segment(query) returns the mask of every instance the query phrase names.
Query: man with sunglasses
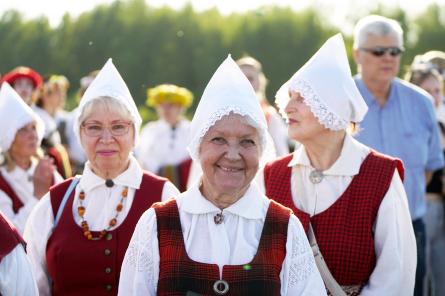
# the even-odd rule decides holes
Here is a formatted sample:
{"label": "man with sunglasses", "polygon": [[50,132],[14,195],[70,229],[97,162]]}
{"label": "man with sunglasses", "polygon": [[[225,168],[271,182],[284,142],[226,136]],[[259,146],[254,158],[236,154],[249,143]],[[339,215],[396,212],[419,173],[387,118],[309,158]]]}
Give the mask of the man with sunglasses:
{"label": "man with sunglasses", "polygon": [[425,226],[423,221],[426,211],[425,191],[427,180],[431,178],[432,172],[442,167],[444,162],[439,140],[439,136],[431,98],[427,94],[411,84],[397,78],[400,65],[400,57],[403,50],[403,30],[396,21],[381,16],[371,15],[360,20],[355,27],[354,34],[353,56],[358,66],[359,73],[355,78],[357,86],[368,106],[368,112],[361,124],[361,130],[356,138],[363,143],[379,151],[402,159],[405,167],[405,174],[404,185],[407,195],[412,221],[417,243],[417,262],[416,279],[414,295],[422,295],[425,272]]}

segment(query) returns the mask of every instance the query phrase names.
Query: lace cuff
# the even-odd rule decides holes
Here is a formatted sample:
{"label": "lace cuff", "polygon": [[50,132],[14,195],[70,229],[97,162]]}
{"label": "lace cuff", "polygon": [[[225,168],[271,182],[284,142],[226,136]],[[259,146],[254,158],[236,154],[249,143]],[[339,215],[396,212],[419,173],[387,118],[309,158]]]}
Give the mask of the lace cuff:
{"label": "lace cuff", "polygon": [[314,115],[322,125],[326,128],[335,131],[344,130],[349,126],[349,122],[341,118],[337,115],[329,110],[326,104],[321,100],[319,96],[311,86],[305,80],[298,79],[291,82],[288,89],[299,92],[304,99],[305,104],[309,106],[311,110]]}

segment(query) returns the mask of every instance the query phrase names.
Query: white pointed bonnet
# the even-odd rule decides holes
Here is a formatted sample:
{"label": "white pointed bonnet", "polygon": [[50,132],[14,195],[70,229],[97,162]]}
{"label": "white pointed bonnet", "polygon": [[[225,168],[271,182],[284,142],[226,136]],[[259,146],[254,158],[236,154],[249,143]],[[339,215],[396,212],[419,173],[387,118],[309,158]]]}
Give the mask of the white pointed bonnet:
{"label": "white pointed bonnet", "polygon": [[341,34],[338,34],[328,39],[324,44],[305,65],[294,74],[291,79],[281,86],[276,95],[276,103],[284,117],[286,117],[284,110],[289,100],[289,89],[298,92],[304,99],[305,104],[309,106],[312,112],[323,126],[331,130],[343,130],[347,128],[350,122],[359,123],[364,117],[368,108],[355,83],[351,75],[349,64],[343,39]]}
{"label": "white pointed bonnet", "polygon": [[139,131],[142,121],[136,105],[128,88],[125,82],[114,65],[110,57],[83,95],[79,105],[78,111],[75,118],[74,131],[80,143],[80,124],[79,119],[81,116],[85,106],[92,101],[100,97],[110,97],[115,99],[128,109],[131,115],[135,131],[135,145],[137,144]]}
{"label": "white pointed bonnet", "polygon": [[191,123],[190,138],[188,149],[192,157],[195,161],[199,161],[199,147],[204,136],[209,129],[219,120],[230,113],[234,113],[248,117],[248,122],[257,129],[261,141],[262,155],[270,155],[273,151],[273,144],[267,130],[267,122],[256,95],[250,83],[239,67],[229,55],[217,69],[208,83],[205,89],[198,105]]}
{"label": "white pointed bonnet", "polygon": [[42,139],[44,131],[44,126],[43,122],[37,114],[28,106],[14,89],[7,82],[3,82],[0,91],[0,125],[1,129],[0,144],[0,151],[7,151],[11,146],[15,138],[17,131],[28,124],[35,121],[37,130],[39,144]]}

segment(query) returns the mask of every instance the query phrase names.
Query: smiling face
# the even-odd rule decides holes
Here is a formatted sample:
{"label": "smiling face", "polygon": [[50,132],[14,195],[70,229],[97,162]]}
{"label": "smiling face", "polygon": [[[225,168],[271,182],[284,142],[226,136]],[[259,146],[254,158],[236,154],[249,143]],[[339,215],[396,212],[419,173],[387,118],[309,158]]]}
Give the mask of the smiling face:
{"label": "smiling face", "polygon": [[31,157],[37,153],[37,149],[39,145],[36,124],[35,122],[31,122],[18,130],[13,141],[9,150],[9,152],[13,159],[20,159],[31,160]]}
{"label": "smiling face", "polygon": [[320,124],[318,120],[314,115],[311,110],[309,106],[304,103],[304,98],[297,92],[293,91],[289,91],[289,95],[290,99],[287,104],[284,110],[287,116],[288,120],[288,134],[290,138],[304,144],[305,143],[322,134],[328,130],[324,126]]}
{"label": "smiling face", "polygon": [[80,137],[82,145],[91,164],[91,167],[96,174],[105,179],[110,178],[114,178],[126,170],[129,164],[129,157],[134,145],[134,139],[135,133],[133,125],[129,116],[125,116],[125,112],[122,112],[120,105],[110,104],[105,104],[101,102],[93,106],[94,112],[90,112],[81,123],[80,132]]}
{"label": "smiling face", "polygon": [[202,183],[202,194],[211,201],[219,200],[221,198],[225,199],[228,204],[236,202],[239,198],[243,196],[255,176],[259,166],[260,150],[260,139],[256,129],[247,123],[246,119],[240,115],[236,114],[231,114],[224,117],[211,127],[202,139],[199,156],[200,161],[203,172]]}

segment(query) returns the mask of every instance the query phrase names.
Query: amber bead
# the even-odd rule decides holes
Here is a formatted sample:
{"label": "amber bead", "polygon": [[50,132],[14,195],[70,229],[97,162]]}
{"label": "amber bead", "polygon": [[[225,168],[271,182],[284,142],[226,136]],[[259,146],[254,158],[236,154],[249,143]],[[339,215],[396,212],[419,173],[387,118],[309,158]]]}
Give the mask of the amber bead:
{"label": "amber bead", "polygon": [[78,215],[81,217],[83,217],[85,212],[85,208],[83,206],[79,206],[78,209]]}
{"label": "amber bead", "polygon": [[123,198],[124,197],[127,197],[128,193],[128,188],[125,188],[122,193]]}
{"label": "amber bead", "polygon": [[121,203],[119,203],[116,208],[117,213],[118,212],[122,211],[123,207],[123,204]]}
{"label": "amber bead", "polygon": [[117,220],[118,219],[114,218],[110,220],[109,225],[110,227],[111,225],[111,227],[116,225],[117,221]]}
{"label": "amber bead", "polygon": [[86,199],[85,198],[85,194],[82,190],[79,195],[79,199],[82,200]]}

